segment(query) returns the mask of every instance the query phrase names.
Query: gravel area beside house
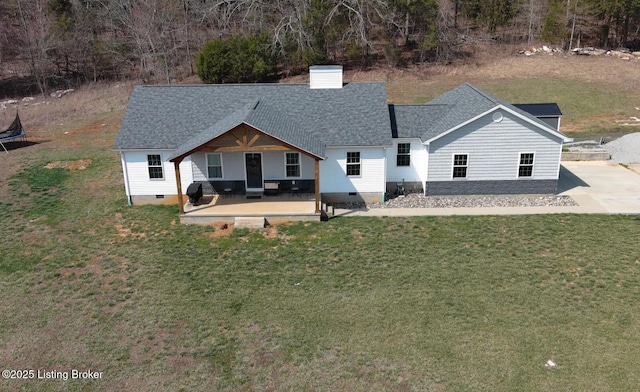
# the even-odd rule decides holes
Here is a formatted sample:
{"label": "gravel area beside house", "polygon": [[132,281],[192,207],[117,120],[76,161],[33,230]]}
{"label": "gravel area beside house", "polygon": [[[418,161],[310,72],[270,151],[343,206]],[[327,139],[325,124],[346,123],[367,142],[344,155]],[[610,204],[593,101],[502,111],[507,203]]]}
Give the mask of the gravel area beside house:
{"label": "gravel area beside house", "polygon": [[[425,196],[421,194],[408,194],[407,196],[393,198],[383,203],[336,203],[334,208],[343,209],[362,209],[387,208],[455,208],[470,207],[474,208],[491,207],[530,207],[577,206],[576,202],[569,196],[543,195],[502,195],[480,196]],[[640,164],[640,133],[631,133],[603,145],[596,142],[598,148],[605,148],[611,155],[611,161],[616,163],[633,164]],[[593,148],[589,145],[586,149]]]}
{"label": "gravel area beside house", "polygon": [[640,133],[634,133],[625,135],[602,146],[608,151],[611,156],[611,161],[617,163],[631,164],[636,163],[640,163]]}
{"label": "gravel area beside house", "polygon": [[482,207],[533,207],[542,206],[546,207],[551,206],[576,206],[577,204],[571,197],[567,196],[543,195],[502,195],[480,196],[426,196],[417,194],[409,194],[404,197],[398,197],[388,200],[384,203],[336,203],[334,206],[339,209],[363,209],[386,208],[452,208],[471,207],[475,208]]}

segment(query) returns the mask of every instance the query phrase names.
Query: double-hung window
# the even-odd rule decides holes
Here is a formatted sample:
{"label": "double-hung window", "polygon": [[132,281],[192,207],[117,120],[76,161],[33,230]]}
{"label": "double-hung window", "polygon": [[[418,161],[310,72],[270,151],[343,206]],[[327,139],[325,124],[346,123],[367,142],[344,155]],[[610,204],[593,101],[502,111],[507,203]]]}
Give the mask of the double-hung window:
{"label": "double-hung window", "polygon": [[300,153],[296,152],[285,152],[285,171],[286,177],[300,177],[301,170],[300,163]]}
{"label": "double-hung window", "polygon": [[410,143],[398,143],[397,148],[397,166],[410,166]]}
{"label": "double-hung window", "polygon": [[455,154],[453,160],[453,178],[467,178],[467,174],[468,154]]}
{"label": "double-hung window", "polygon": [[534,153],[521,153],[520,156],[518,171],[518,177],[532,177],[533,173]]}
{"label": "double-hung window", "polygon": [[207,164],[207,174],[209,179],[219,179],[223,178],[222,161],[221,154],[217,153],[206,154]]}
{"label": "double-hung window", "polygon": [[347,176],[361,176],[361,165],[360,152],[347,152],[346,167],[346,172]]}
{"label": "double-hung window", "polygon": [[164,179],[163,169],[163,165],[161,155],[157,154],[147,154],[148,170],[149,178],[152,180],[160,180]]}

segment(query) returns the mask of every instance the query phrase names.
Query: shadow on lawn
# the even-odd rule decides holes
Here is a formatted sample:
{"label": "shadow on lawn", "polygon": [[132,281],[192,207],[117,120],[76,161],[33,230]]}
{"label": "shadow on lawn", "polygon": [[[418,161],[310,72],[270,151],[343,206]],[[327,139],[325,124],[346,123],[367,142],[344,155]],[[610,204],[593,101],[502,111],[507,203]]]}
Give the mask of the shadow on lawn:
{"label": "shadow on lawn", "polygon": [[[43,142],[27,141],[10,141],[8,142],[4,142],[3,144],[7,152],[20,149],[21,148],[29,147],[35,145],[41,144]],[[1,148],[0,147],[0,152],[4,152],[5,151]]]}

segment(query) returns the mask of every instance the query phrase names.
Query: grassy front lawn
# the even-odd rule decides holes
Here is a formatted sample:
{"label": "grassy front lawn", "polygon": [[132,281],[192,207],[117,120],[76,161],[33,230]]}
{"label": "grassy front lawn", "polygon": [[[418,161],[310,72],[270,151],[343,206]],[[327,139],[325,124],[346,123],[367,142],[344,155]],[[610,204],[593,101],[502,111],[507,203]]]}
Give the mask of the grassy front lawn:
{"label": "grassy front lawn", "polygon": [[[94,153],[87,169],[44,168],[50,161],[35,162],[10,179],[0,214],[0,297],[0,356],[3,369],[90,370],[105,372],[101,380],[0,380],[0,390],[184,390],[481,391],[636,390],[640,382],[637,354],[640,350],[640,244],[634,239],[640,225],[640,218],[629,216],[571,216],[388,218],[338,218],[325,223],[304,223],[280,226],[262,231],[230,230],[177,224],[177,207],[128,207],[123,197],[117,158],[108,153]],[[559,365],[554,369],[544,368],[550,358]]]}

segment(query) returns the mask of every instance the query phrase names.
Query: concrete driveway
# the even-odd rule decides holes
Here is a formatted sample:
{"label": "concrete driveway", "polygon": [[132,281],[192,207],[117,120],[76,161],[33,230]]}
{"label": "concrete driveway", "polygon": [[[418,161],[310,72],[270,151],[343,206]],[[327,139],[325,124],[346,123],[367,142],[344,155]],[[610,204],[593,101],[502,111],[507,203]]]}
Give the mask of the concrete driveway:
{"label": "concrete driveway", "polygon": [[603,213],[640,214],[640,174],[617,164],[604,161],[592,161],[588,162],[562,162],[558,187],[559,194],[571,196],[579,205],[583,213]]}

